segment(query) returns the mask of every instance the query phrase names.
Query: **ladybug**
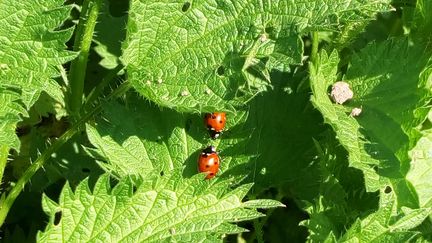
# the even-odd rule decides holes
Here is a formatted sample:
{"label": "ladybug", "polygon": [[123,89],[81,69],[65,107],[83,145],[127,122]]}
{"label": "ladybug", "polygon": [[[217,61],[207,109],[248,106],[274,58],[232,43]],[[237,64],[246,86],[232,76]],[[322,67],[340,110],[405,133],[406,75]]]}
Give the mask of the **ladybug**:
{"label": "ladybug", "polygon": [[214,113],[210,113],[206,114],[204,120],[209,132],[212,139],[215,139],[219,137],[225,126],[226,122],[226,113],[222,112],[212,112]]}
{"label": "ladybug", "polygon": [[220,162],[220,158],[218,155],[214,146],[210,146],[205,149],[202,152],[199,157],[198,162],[198,171],[200,172],[204,172],[208,175],[204,178],[206,179],[210,179],[214,177],[217,173],[219,169]]}

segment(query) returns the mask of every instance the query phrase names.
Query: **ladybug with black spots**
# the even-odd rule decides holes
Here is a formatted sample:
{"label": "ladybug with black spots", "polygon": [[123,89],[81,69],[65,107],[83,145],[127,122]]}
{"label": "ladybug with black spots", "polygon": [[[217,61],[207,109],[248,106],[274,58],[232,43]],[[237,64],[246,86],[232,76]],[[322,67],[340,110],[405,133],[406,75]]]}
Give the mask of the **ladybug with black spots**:
{"label": "ladybug with black spots", "polygon": [[222,112],[212,112],[214,113],[210,113],[206,114],[204,118],[205,124],[209,132],[211,138],[214,139],[218,138],[223,130],[224,130],[226,122],[226,113]]}
{"label": "ladybug with black spots", "polygon": [[201,153],[198,160],[198,171],[206,173],[208,175],[204,178],[206,179],[210,179],[216,176],[217,173],[219,169],[220,163],[220,158],[218,155],[214,146],[209,146],[201,152]]}

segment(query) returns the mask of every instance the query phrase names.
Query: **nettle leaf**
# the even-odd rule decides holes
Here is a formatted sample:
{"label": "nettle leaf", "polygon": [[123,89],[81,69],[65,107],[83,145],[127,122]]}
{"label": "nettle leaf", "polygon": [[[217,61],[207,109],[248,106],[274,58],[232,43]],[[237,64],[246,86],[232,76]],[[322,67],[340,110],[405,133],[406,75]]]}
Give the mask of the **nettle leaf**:
{"label": "nettle leaf", "polygon": [[[354,99],[345,105],[336,105],[331,102],[327,92],[329,86],[338,80],[336,75],[338,59],[334,52],[329,58],[324,54],[321,58],[318,70],[312,67],[312,75],[313,103],[323,114],[325,119],[334,129],[340,141],[349,152],[350,165],[363,171],[365,175],[366,186],[369,191],[373,191],[391,182],[398,195],[399,206],[419,207],[416,196],[411,187],[404,177],[409,168],[408,149],[415,143],[419,136],[416,128],[426,117],[425,106],[431,97],[429,92],[424,89],[425,81],[419,78],[420,74],[428,65],[428,57],[421,45],[409,45],[408,40],[402,38],[387,41],[380,44],[371,44],[354,57],[343,80],[350,84],[354,93]],[[356,107],[362,109],[362,113],[355,118],[350,115],[351,110]]]}
{"label": "nettle leaf", "polygon": [[[96,34],[93,41],[97,44],[94,49],[99,55],[102,59],[99,64],[103,67],[109,69],[113,69],[120,63],[119,58],[121,55],[121,42],[124,38],[126,34],[126,29],[125,28],[127,20],[127,16],[126,13],[118,13],[117,11],[118,9],[126,11],[125,7],[129,6],[127,1],[105,1],[102,3],[103,7],[99,15],[97,25],[96,23],[95,30]],[[111,15],[115,12],[116,16]],[[113,31],[114,28],[117,31]]]}
{"label": "nettle leaf", "polygon": [[7,89],[13,89],[20,92],[20,104],[16,98],[5,100],[6,104],[9,108],[7,115],[0,119],[2,139],[10,138],[6,144],[16,149],[20,148],[17,137],[12,138],[16,124],[16,117],[25,113],[16,107],[21,104],[26,111],[37,101],[42,91],[44,91],[57,100],[63,101],[63,94],[60,86],[52,77],[61,76],[57,67],[73,59],[75,54],[65,50],[65,42],[72,36],[72,29],[54,31],[68,18],[71,7],[62,5],[63,1],[42,0],[36,1],[17,0],[17,1],[0,3],[0,73],[0,90],[2,97],[9,95]]}
{"label": "nettle leaf", "polygon": [[[181,114],[169,109],[161,109],[133,95],[128,100],[126,106],[114,102],[104,106],[103,118],[98,120],[95,126],[87,126],[87,131],[90,142],[97,148],[86,149],[96,158],[107,163],[99,163],[102,167],[120,178],[130,175],[139,175],[143,176],[155,170],[165,172],[182,167],[185,176],[191,176],[197,173],[197,161],[204,144],[212,144],[217,146],[222,161],[220,171],[225,171],[232,167],[249,161],[252,155],[246,155],[243,141],[250,137],[246,134],[231,129],[244,116],[227,114],[229,118],[227,124],[231,131],[215,141],[211,140],[205,126],[201,115]],[[242,171],[243,176],[250,171]]]}
{"label": "nettle leaf", "polygon": [[135,89],[142,95],[159,105],[174,108],[179,111],[194,112],[221,110],[234,111],[236,106],[241,106],[259,92],[267,89],[270,80],[269,70],[289,71],[289,65],[301,64],[303,53],[302,34],[312,30],[335,30],[344,23],[368,21],[379,11],[390,10],[389,1],[385,0],[368,3],[361,1],[323,1],[310,0],[299,3],[291,1],[269,1],[264,4],[256,0],[228,1],[171,1],[167,2],[135,0],[131,2],[123,60],[127,67],[128,77]]}
{"label": "nettle leaf", "polygon": [[[387,41],[380,45],[371,45],[365,48],[352,62],[344,79],[352,85],[355,96],[348,106],[353,107],[362,107],[362,113],[357,120],[360,125],[364,130],[359,131],[370,141],[365,148],[370,155],[380,161],[378,168],[378,174],[391,179],[394,189],[398,195],[398,206],[408,206],[414,208],[418,207],[418,200],[410,185],[404,178],[409,169],[410,158],[407,153],[420,137],[417,128],[424,120],[427,114],[427,105],[432,96],[430,92],[425,89],[426,79],[420,75],[430,64],[430,54],[426,52],[421,42],[416,45],[411,45],[407,39],[402,38]],[[398,59],[402,60],[395,64],[392,60]]]}
{"label": "nettle leaf", "polygon": [[9,146],[18,149],[20,143],[18,138],[15,134],[16,124],[21,120],[19,114],[27,114],[26,110],[23,108],[19,102],[20,96],[16,91],[6,89],[0,86],[0,104],[2,104],[0,107],[0,144]]}
{"label": "nettle leaf", "polygon": [[414,30],[414,34],[417,34],[416,37],[428,39],[432,36],[432,16],[429,14],[432,10],[432,2],[431,2],[427,0],[419,0],[417,1],[416,2],[416,7],[412,21],[411,26]]}
{"label": "nettle leaf", "polygon": [[252,135],[247,144],[247,148],[250,154],[254,153],[258,155],[249,166],[250,178],[254,183],[254,188],[258,191],[275,186],[279,186],[290,189],[290,194],[296,197],[311,200],[317,195],[320,177],[317,163],[311,163],[316,154],[312,137],[322,133],[325,128],[322,124],[320,114],[310,105],[310,91],[301,89],[302,81],[291,75],[279,73],[272,75],[274,88],[257,97],[250,102],[248,118],[244,126],[245,130],[249,129]]}
{"label": "nettle leaf", "polygon": [[334,52],[329,56],[324,52],[320,55],[317,67],[310,65],[311,73],[311,87],[313,94],[311,101],[324,116],[324,121],[332,126],[336,133],[339,140],[349,153],[349,161],[351,166],[362,170],[365,175],[366,188],[370,191],[377,191],[380,187],[380,179],[376,172],[372,169],[370,165],[378,165],[379,161],[375,159],[367,153],[365,149],[366,143],[365,137],[359,132],[360,126],[354,118],[349,116],[349,111],[342,106],[333,104],[329,97],[327,90],[330,85],[337,81],[337,65],[339,60],[336,53]]}
{"label": "nettle leaf", "polygon": [[309,213],[309,218],[300,223],[309,229],[308,239],[312,242],[325,242],[331,237],[339,238],[346,230],[347,225],[351,225],[358,216],[370,212],[376,211],[378,204],[378,193],[367,193],[365,190],[363,176],[360,170],[349,167],[346,158],[346,153],[333,136],[332,138],[330,132],[326,137],[328,141],[324,139],[316,142],[319,151],[319,163],[321,173],[319,187],[319,195],[311,202],[306,202],[305,210]]}
{"label": "nettle leaf", "polygon": [[406,212],[398,214],[395,213],[396,204],[395,195],[391,190],[387,190],[387,192],[382,191],[380,197],[380,203],[378,211],[371,214],[362,220],[358,219],[351,227],[341,239],[341,241],[356,242],[407,242],[411,240],[420,233],[412,230],[423,222],[431,212],[431,208],[425,208],[413,210],[406,210]]}
{"label": "nettle leaf", "polygon": [[[281,205],[271,200],[242,202],[243,198],[252,186],[248,184],[229,190],[229,185],[225,183],[212,184],[208,181],[204,181],[201,175],[188,179],[183,179],[180,172],[176,171],[162,176],[155,176],[144,179],[143,183],[135,188],[128,179],[121,180],[115,187],[111,189],[109,176],[102,176],[96,184],[92,192],[88,189],[87,181],[83,181],[73,193],[69,185],[65,186],[60,196],[59,203],[56,203],[47,197],[43,197],[43,208],[50,217],[50,221],[45,231],[38,234],[38,240],[42,242],[63,242],[83,241],[90,242],[103,241],[118,242],[122,241],[139,242],[173,241],[186,242],[202,242],[208,239],[221,241],[223,235],[246,231],[232,223],[256,218],[264,215],[249,207],[275,207]],[[61,219],[55,223],[55,215],[60,215]]]}
{"label": "nettle leaf", "polygon": [[432,191],[429,189],[432,188],[432,155],[431,151],[432,145],[432,130],[427,130],[423,132],[424,136],[418,141],[416,146],[410,151],[411,163],[411,168],[406,177],[412,184],[418,196],[420,206],[432,205]]}

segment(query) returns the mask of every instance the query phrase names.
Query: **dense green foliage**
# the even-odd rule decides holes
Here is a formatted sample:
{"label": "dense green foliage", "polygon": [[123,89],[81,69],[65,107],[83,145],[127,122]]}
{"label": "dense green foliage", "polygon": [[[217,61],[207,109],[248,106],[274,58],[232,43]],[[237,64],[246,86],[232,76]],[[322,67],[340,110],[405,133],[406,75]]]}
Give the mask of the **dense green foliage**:
{"label": "dense green foliage", "polygon": [[[188,242],[305,242],[431,242],[432,236],[432,114],[430,110],[432,92],[432,0],[313,0],[297,1],[275,0],[153,1],[83,0],[79,1],[41,0],[35,1],[17,0],[0,3],[0,167],[1,192],[0,209],[1,238],[6,242],[157,242],[161,241]],[[197,170],[197,160],[201,150],[210,145],[216,146],[222,161],[217,176],[208,181]],[[217,140],[211,140],[203,121],[203,114],[215,111],[227,112],[226,129]],[[335,102],[333,84],[340,80],[348,84],[354,96],[346,102]]]}

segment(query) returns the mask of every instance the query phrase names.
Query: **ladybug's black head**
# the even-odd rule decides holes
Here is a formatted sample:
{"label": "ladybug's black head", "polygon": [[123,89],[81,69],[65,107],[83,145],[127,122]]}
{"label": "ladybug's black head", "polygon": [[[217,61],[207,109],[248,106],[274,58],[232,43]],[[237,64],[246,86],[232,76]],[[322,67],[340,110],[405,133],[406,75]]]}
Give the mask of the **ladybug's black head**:
{"label": "ladybug's black head", "polygon": [[214,139],[216,139],[220,136],[221,132],[218,132],[214,130],[208,130],[211,138]]}
{"label": "ladybug's black head", "polygon": [[214,146],[210,146],[208,147],[203,150],[203,154],[209,154],[216,153],[216,148]]}

